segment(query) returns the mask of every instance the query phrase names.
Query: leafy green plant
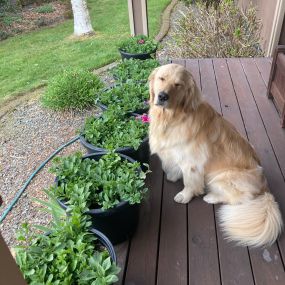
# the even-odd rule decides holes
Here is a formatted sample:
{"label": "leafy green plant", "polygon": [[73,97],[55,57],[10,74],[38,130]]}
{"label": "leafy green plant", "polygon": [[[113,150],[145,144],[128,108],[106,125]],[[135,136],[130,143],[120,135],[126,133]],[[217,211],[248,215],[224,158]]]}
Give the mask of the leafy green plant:
{"label": "leafy green plant", "polygon": [[147,82],[149,76],[153,69],[159,66],[160,64],[157,60],[153,59],[140,60],[138,59],[129,59],[121,62],[115,67],[111,70],[111,73],[118,82],[126,82],[132,80],[132,81],[141,82]]}
{"label": "leafy green plant", "polygon": [[117,108],[124,112],[133,112],[142,109],[148,109],[148,101],[149,95],[148,86],[146,83],[142,84],[137,83],[132,81],[123,84],[117,85],[114,87],[109,89],[104,92],[100,93],[96,101],[103,104],[107,106],[108,108],[112,106]]}
{"label": "leafy green plant", "polygon": [[19,11],[19,7],[18,3],[14,1],[4,0],[0,0],[0,17],[4,14],[6,13],[4,12],[10,12],[10,13],[12,12],[17,13]]}
{"label": "leafy green plant", "polygon": [[100,81],[99,77],[88,71],[84,70],[66,70],[56,76],[50,81],[46,90],[41,99],[43,106],[53,109],[57,110],[70,109],[83,109],[90,106],[94,105],[97,94],[101,89],[103,87],[103,83]]}
{"label": "leafy green plant", "polygon": [[14,22],[21,22],[22,20],[21,16],[10,13],[5,13],[4,15],[0,17],[0,21],[5,25],[7,26],[11,26]]}
{"label": "leafy green plant", "polygon": [[131,204],[140,203],[147,191],[144,183],[145,177],[147,172],[139,171],[140,164],[137,162],[132,163],[123,159],[116,153],[111,153],[102,156],[98,161],[89,158],[83,159],[81,154],[77,153],[73,155],[62,158],[58,158],[54,160],[53,165],[50,171],[56,175],[59,182],[57,186],[51,187],[50,191],[52,191],[58,199],[64,200],[69,205],[73,205],[77,203],[79,197],[83,195],[88,195],[82,203],[85,203],[86,207],[94,209],[95,208],[110,209],[122,201],[127,201]]}
{"label": "leafy green plant", "polygon": [[43,16],[39,17],[35,22],[35,26],[36,25],[39,27],[47,26],[49,23],[49,19],[44,17],[45,16]]}
{"label": "leafy green plant", "polygon": [[28,224],[23,224],[22,231],[19,232],[17,237],[20,244],[16,249],[16,261],[20,268],[28,284],[33,285],[39,284],[54,285],[81,285],[94,284],[107,285],[117,281],[118,279],[116,275],[120,270],[113,264],[107,251],[87,229],[91,226],[90,217],[86,215],[82,215],[82,211],[87,208],[82,204],[85,198],[84,195],[78,198],[77,203],[69,208],[69,215],[65,215],[65,212],[58,205],[53,195],[49,193],[49,197],[53,197],[49,202],[45,202],[37,200],[46,206],[46,210],[52,213],[53,217],[51,225],[47,228],[39,227],[40,230],[49,231],[41,234],[32,232]]}
{"label": "leafy green plant", "polygon": [[182,0],[182,2],[186,5],[190,5],[194,3],[196,1],[194,0]]}
{"label": "leafy green plant", "polygon": [[[236,5],[235,1],[229,0],[223,0],[219,1],[206,1],[206,5],[203,1],[197,1],[195,5],[187,7],[178,21],[176,26],[171,35],[171,40],[167,46],[171,57],[191,58],[218,57],[251,57],[263,55],[260,45],[260,23],[256,15],[256,10],[253,6],[243,11]],[[207,9],[207,2],[209,5]]]}
{"label": "leafy green plant", "polygon": [[44,14],[48,13],[51,13],[55,11],[54,7],[50,4],[46,4],[46,5],[41,6],[36,9],[37,14],[38,13],[42,13]]}
{"label": "leafy green plant", "polygon": [[[211,6],[213,7],[215,7],[213,8],[217,10],[222,0],[202,0],[202,2],[204,2],[207,8]],[[230,1],[234,1],[232,0],[227,0],[228,2]]]}
{"label": "leafy green plant", "polygon": [[134,117],[127,117],[122,115],[118,115],[118,111],[113,108],[109,108],[107,112],[106,110],[99,118],[94,117],[90,117],[86,119],[82,133],[82,134],[86,141],[97,147],[103,148],[109,150],[114,150],[121,147],[133,147],[136,151],[141,143],[143,139],[147,136],[148,128],[148,123],[144,122],[141,120]]}
{"label": "leafy green plant", "polygon": [[122,44],[119,45],[119,49],[125,52],[132,53],[132,54],[149,53],[153,52],[157,49],[158,45],[158,44],[155,40],[151,39],[144,35],[136,35],[138,36],[131,37],[120,43]]}
{"label": "leafy green plant", "polygon": [[0,30],[0,40],[4,40],[8,38],[10,34],[8,32]]}

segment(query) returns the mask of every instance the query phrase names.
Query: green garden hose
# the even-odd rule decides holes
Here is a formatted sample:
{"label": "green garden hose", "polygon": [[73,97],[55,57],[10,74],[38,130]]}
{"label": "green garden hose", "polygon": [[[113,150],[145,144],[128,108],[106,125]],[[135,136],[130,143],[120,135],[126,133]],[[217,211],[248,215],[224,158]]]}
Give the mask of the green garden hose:
{"label": "green garden hose", "polygon": [[16,195],[10,203],[9,203],[1,216],[0,221],[1,224],[3,221],[14,206],[17,202],[25,190],[32,180],[41,169],[57,154],[64,148],[68,146],[78,140],[80,136],[77,136],[75,137],[66,143],[62,145],[55,151],[33,172],[29,178],[25,183],[23,187],[18,191]]}

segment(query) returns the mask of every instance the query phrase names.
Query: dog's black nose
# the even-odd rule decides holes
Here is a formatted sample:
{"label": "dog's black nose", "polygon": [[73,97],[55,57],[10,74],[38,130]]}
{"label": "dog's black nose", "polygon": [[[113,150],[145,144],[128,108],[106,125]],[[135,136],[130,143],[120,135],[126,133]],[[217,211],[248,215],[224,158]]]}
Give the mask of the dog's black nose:
{"label": "dog's black nose", "polygon": [[169,95],[166,93],[162,91],[162,92],[159,93],[158,96],[159,101],[164,102],[168,100],[169,99]]}

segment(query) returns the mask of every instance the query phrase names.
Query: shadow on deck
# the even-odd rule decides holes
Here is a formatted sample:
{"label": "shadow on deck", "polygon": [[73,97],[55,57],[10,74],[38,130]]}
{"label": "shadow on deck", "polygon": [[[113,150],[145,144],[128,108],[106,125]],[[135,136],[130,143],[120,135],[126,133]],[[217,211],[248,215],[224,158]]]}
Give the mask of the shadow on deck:
{"label": "shadow on deck", "polygon": [[[182,189],[182,183],[172,183],[165,180],[158,157],[151,157],[151,164],[152,174],[149,175],[147,183],[150,189],[149,197],[141,207],[140,220],[137,232],[131,240],[116,247],[120,267],[122,268],[118,284],[139,285],[180,285],[188,284],[207,285],[224,284],[257,285],[262,284],[266,285],[285,284],[284,262],[285,258],[285,233],[281,236],[278,242],[267,248],[257,249],[238,247],[224,240],[216,220],[215,214],[219,206],[208,205],[200,198],[196,198],[187,205],[176,204],[173,199],[176,193]],[[192,72],[206,99],[210,104],[237,128],[242,135],[246,137],[255,148],[262,162],[270,188],[279,203],[284,218],[285,216],[285,130],[280,127],[280,121],[272,101],[266,98],[266,87],[269,76],[271,61],[266,58],[256,58],[254,59],[222,59],[176,60],[175,63],[180,63]]]}

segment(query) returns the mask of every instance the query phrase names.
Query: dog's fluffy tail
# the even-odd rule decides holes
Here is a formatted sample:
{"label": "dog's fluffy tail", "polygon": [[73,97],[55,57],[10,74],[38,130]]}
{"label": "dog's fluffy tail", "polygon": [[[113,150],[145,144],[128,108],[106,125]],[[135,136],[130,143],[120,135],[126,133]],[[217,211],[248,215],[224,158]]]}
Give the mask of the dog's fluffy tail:
{"label": "dog's fluffy tail", "polygon": [[236,241],[240,245],[257,247],[256,246],[270,245],[275,241],[283,228],[283,224],[281,214],[278,205],[275,201],[273,196],[268,192],[256,197],[255,199],[249,200],[241,204],[233,205],[222,205],[218,214],[222,228],[229,240]]}

